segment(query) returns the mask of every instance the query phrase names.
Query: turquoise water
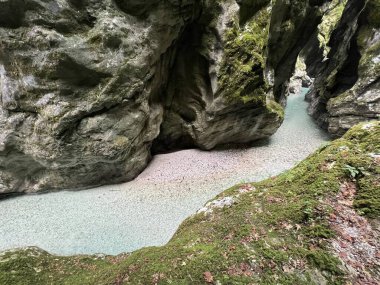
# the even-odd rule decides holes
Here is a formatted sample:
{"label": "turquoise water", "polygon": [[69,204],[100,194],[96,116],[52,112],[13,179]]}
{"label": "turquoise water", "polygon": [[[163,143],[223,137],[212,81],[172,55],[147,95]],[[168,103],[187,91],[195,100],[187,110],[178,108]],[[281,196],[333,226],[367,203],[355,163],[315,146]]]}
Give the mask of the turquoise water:
{"label": "turquoise water", "polygon": [[207,152],[196,150],[188,150],[156,156],[145,172],[132,182],[77,192],[61,192],[38,195],[23,196],[0,201],[0,250],[29,246],[38,246],[52,253],[63,255],[100,253],[115,254],[131,251],[147,246],[163,245],[170,239],[182,221],[202,207],[206,202],[222,191],[237,183],[260,180],[280,173],[290,168],[328,140],[326,134],[318,129],[306,112],[307,103],[302,98],[307,90],[303,89],[302,94],[289,96],[284,124],[274,136],[267,142],[258,143],[256,147],[234,150],[223,150]]}

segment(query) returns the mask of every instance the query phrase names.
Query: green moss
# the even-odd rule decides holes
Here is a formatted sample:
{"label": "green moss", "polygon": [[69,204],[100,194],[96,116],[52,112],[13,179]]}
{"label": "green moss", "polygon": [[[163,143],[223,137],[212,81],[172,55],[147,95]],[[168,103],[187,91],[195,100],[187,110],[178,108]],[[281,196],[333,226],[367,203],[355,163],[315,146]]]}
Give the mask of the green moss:
{"label": "green moss", "polygon": [[338,259],[325,251],[317,250],[307,255],[308,260],[314,265],[320,269],[324,271],[330,272],[332,274],[341,274],[343,273],[339,266],[341,263]]}
{"label": "green moss", "polygon": [[0,267],[0,284],[24,285],[37,284],[81,284],[81,280],[85,281],[88,277],[82,274],[87,270],[95,271],[105,267],[108,264],[112,264],[106,260],[100,260],[92,256],[64,257],[57,258],[44,251],[34,248],[29,248],[24,250],[12,251],[1,254],[0,257],[1,262]]}
{"label": "green moss", "polygon": [[322,223],[313,225],[305,229],[304,234],[309,237],[316,238],[324,238],[326,239],[331,238],[334,236],[334,232],[330,229],[327,223],[323,222]]}
{"label": "green moss", "polygon": [[[352,140],[361,141],[360,145],[361,149],[366,155],[361,157],[359,156],[353,157],[349,160],[349,164],[360,170],[361,174],[357,180],[358,188],[358,192],[355,198],[354,205],[359,212],[371,218],[378,218],[380,215],[380,163],[376,155],[380,155],[380,146],[379,141],[380,135],[380,131],[377,127],[375,130],[358,133],[350,133],[350,137]],[[364,135],[368,140],[362,140]]]}
{"label": "green moss", "polygon": [[318,27],[318,39],[320,44],[320,48],[322,48],[324,52],[324,54],[326,57],[329,51],[328,43],[330,39],[331,34],[336,26],[342,15],[347,2],[347,0],[342,1],[340,0],[333,0],[330,4],[331,10],[326,13],[322,19],[321,23]]}
{"label": "green moss", "polygon": [[354,201],[358,211],[372,217],[379,217],[379,166],[371,154],[379,152],[380,122],[360,125],[352,129],[342,138],[324,146],[294,168],[276,177],[252,185],[252,191],[241,193],[239,185],[231,188],[219,195],[216,199],[232,195],[236,203],[229,208],[213,209],[210,214],[199,213],[187,219],[180,227],[170,242],[166,246],[145,248],[128,255],[101,258],[92,256],[60,257],[37,251],[16,251],[0,255],[0,284],[199,284],[205,284],[204,272],[210,272],[215,282],[223,284],[319,284],[323,281],[329,284],[342,284],[347,273],[342,270],[341,263],[330,250],[329,241],[336,234],[330,227],[328,221],[332,209],[323,202],[327,197],[334,197],[339,190],[341,181],[351,179],[345,170],[345,165],[363,169],[363,174],[355,178],[358,188],[358,194]]}
{"label": "green moss", "polygon": [[240,6],[240,24],[244,24],[245,23],[250,19],[259,11],[264,7],[266,7],[272,1],[268,0],[244,0],[238,2]]}
{"label": "green moss", "polygon": [[266,95],[270,88],[264,78],[265,58],[265,52],[269,31],[270,13],[265,6],[246,24],[241,29],[237,22],[226,34],[224,51],[225,50],[224,58],[218,76],[219,89],[229,102],[255,102],[264,105]]}
{"label": "green moss", "polygon": [[371,26],[374,28],[380,28],[380,1],[378,0],[369,0],[367,4],[367,9],[369,12],[369,14],[367,18],[370,25]]}
{"label": "green moss", "polygon": [[371,218],[376,218],[380,216],[380,175],[375,176],[369,175],[371,176],[366,176],[360,180],[359,185],[359,190],[356,197],[354,204],[355,208],[359,210],[363,214]]}
{"label": "green moss", "polygon": [[278,103],[273,100],[269,100],[267,103],[267,109],[269,109],[272,113],[276,113],[279,118],[283,119],[285,115],[285,111],[283,107]]}
{"label": "green moss", "polygon": [[353,99],[351,94],[351,90],[348,90],[336,97],[330,99],[329,104],[331,104],[333,106],[337,106],[346,102]]}
{"label": "green moss", "polygon": [[372,40],[375,36],[377,31],[380,27],[380,0],[372,0],[367,3],[365,12],[366,18],[365,23],[361,25],[360,30],[359,28],[357,39],[357,43],[360,49],[361,57],[359,65],[359,74],[361,78],[365,78],[373,76],[373,74],[380,74],[380,64],[373,59],[378,56],[380,52],[380,42]]}

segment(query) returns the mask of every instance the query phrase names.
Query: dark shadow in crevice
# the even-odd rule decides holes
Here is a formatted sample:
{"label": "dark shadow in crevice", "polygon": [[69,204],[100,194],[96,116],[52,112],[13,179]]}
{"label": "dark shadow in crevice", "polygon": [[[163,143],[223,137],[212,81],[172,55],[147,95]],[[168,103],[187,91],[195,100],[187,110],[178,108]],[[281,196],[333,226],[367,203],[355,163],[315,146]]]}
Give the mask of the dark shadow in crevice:
{"label": "dark shadow in crevice", "polygon": [[150,10],[151,10],[161,1],[157,0],[112,0],[119,9],[127,14],[143,19],[147,17]]}
{"label": "dark shadow in crevice", "polygon": [[110,74],[108,74],[87,68],[86,66],[82,65],[67,55],[62,55],[62,58],[60,58],[55,71],[53,75],[53,79],[59,79],[69,83],[69,84],[74,85],[80,87],[93,87],[99,84],[101,80],[110,76]]}
{"label": "dark shadow in crevice", "polygon": [[13,192],[9,192],[11,193],[0,193],[0,201],[8,199],[16,198],[20,196],[25,195],[25,193]]}
{"label": "dark shadow in crevice", "polygon": [[172,68],[170,68],[169,73],[168,84],[161,97],[161,101],[164,107],[164,116],[159,135],[154,141],[152,147],[152,153],[154,154],[170,152],[176,150],[197,147],[193,137],[189,133],[197,119],[198,113],[206,108],[206,104],[205,100],[212,100],[212,92],[211,81],[209,73],[209,61],[201,55],[200,51],[202,37],[205,31],[203,24],[194,22],[186,28],[176,45],[176,50]]}
{"label": "dark shadow in crevice", "polygon": [[256,13],[266,6],[272,1],[268,0],[238,0],[237,3],[238,3],[240,7],[239,18],[239,23],[241,26],[243,25],[250,19],[256,15]]}
{"label": "dark shadow in crevice", "polygon": [[21,26],[23,22],[25,14],[25,1],[21,0],[8,0],[4,1],[0,1],[0,27],[11,28],[17,28]]}
{"label": "dark shadow in crevice", "polygon": [[359,76],[358,71],[359,64],[361,57],[357,43],[358,32],[352,37],[350,44],[350,48],[349,48],[347,57],[344,63],[337,73],[335,80],[335,84],[330,91],[333,96],[339,95],[340,94],[353,87],[357,81]]}

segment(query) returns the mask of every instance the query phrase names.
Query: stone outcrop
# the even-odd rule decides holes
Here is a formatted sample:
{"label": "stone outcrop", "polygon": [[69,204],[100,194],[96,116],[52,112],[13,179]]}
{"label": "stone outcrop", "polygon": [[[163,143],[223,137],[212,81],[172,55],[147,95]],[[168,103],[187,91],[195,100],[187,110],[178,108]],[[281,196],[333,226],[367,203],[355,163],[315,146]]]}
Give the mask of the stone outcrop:
{"label": "stone outcrop", "polygon": [[244,143],[272,135],[281,124],[288,86],[299,53],[316,29],[330,1],[274,1],[264,0],[260,1],[240,0],[213,1],[185,0],[156,1],[114,0],[99,1],[89,0],[2,0],[0,4],[0,193],[31,192],[59,189],[73,189],[131,180],[143,170],[150,158],[152,145],[155,152],[194,146],[207,149],[226,143]]}
{"label": "stone outcrop", "polygon": [[306,66],[306,70],[308,75],[312,78],[317,77],[320,73],[325,61],[327,60],[327,56],[330,50],[330,48],[328,44],[331,37],[332,33],[336,27],[342,16],[345,7],[347,3],[347,0],[333,0],[327,4],[327,7],[321,22],[318,26],[317,30],[311,35],[307,43],[301,52],[300,56],[303,60]]}
{"label": "stone outcrop", "polygon": [[295,64],[301,51],[308,41],[311,35],[315,33],[322,19],[323,14],[327,12],[329,5],[331,1],[327,0],[313,1],[292,1],[278,0],[273,7],[269,39],[268,42],[268,57],[266,69],[266,73],[269,80],[273,86],[273,97],[283,103],[288,92],[290,79],[295,69]]}
{"label": "stone outcrop", "polygon": [[313,78],[318,77],[325,62],[327,59],[327,55],[330,49],[328,43],[332,33],[341,17],[346,4],[347,4],[347,0],[333,0],[330,2],[326,3],[325,10],[321,21],[314,33],[312,33],[306,44],[301,51],[298,58],[293,76],[290,81],[289,90],[290,93],[298,94],[302,87],[309,88],[313,82]]}
{"label": "stone outcrop", "polygon": [[46,1],[32,0],[18,1],[0,1],[0,10],[6,17],[0,17],[0,76],[1,96],[0,119],[0,192],[36,191],[69,188],[79,188],[132,179],[145,167],[150,157],[150,145],[158,134],[162,118],[162,106],[153,99],[159,97],[166,82],[175,51],[174,44],[199,11],[195,1],[143,1],[146,5],[139,1]]}
{"label": "stone outcrop", "polygon": [[379,43],[380,35],[380,2],[375,0],[363,1],[365,0],[355,1],[348,0],[341,18],[332,32],[327,45],[328,51],[320,72],[316,78],[314,86],[306,97],[311,102],[309,112],[323,128],[327,129],[333,136],[340,136],[356,123],[367,120],[378,119],[380,115],[380,61],[379,57],[380,49]]}
{"label": "stone outcrop", "polygon": [[264,74],[266,57],[265,52],[265,45],[268,39],[270,20],[270,10],[269,1],[258,6],[245,25],[240,26],[239,5],[234,1],[223,1],[217,6],[214,1],[209,1],[206,5],[204,13],[192,24],[188,27],[178,45],[177,56],[170,76],[164,103],[165,112],[160,134],[154,145],[155,152],[180,147],[197,146],[204,149],[210,149],[218,145],[228,143],[243,143],[270,136],[278,129],[283,119],[282,107],[272,98],[268,94],[271,88]]}
{"label": "stone outcrop", "polygon": [[308,74],[307,69],[307,67],[302,56],[299,56],[296,65],[295,71],[293,75],[290,80],[289,87],[289,93],[295,94],[299,94],[301,91],[302,87],[307,88],[308,88],[312,85],[313,81]]}

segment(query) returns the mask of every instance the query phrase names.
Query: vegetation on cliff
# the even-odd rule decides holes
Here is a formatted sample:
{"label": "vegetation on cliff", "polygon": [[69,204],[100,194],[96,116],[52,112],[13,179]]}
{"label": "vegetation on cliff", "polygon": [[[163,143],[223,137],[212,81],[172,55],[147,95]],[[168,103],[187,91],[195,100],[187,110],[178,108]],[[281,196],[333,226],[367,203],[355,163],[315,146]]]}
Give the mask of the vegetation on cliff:
{"label": "vegetation on cliff", "polygon": [[325,15],[319,28],[319,40],[322,45],[325,59],[322,63],[316,76],[314,84],[308,96],[311,102],[309,112],[317,121],[319,125],[328,130],[333,136],[338,137],[342,135],[351,127],[360,122],[379,118],[379,77],[380,67],[378,56],[380,48],[378,39],[379,27],[379,8],[380,2],[376,0],[358,1],[335,1],[335,8]]}
{"label": "vegetation on cliff", "polygon": [[264,77],[266,47],[269,34],[270,12],[270,7],[264,7],[241,28],[236,22],[226,35],[226,41],[224,49],[224,59],[218,77],[220,88],[224,93],[228,95],[231,101],[238,101],[249,102],[253,101],[258,102],[265,102],[266,96],[270,88]]}
{"label": "vegetation on cliff", "polygon": [[379,233],[376,229],[380,211],[380,122],[357,125],[342,138],[323,146],[316,152],[293,169],[273,178],[258,183],[238,185],[222,193],[182,224],[173,238],[166,246],[146,248],[133,253],[116,256],[91,256],[57,257],[35,248],[5,252],[0,255],[0,284],[327,284],[342,284],[349,282],[379,282],[380,248]]}
{"label": "vegetation on cliff", "polygon": [[343,0],[333,0],[330,4],[330,8],[325,14],[320,25],[318,27],[318,39],[320,47],[323,51],[323,55],[326,57],[330,51],[330,47],[328,45],[331,35],[342,16],[346,3],[347,5],[347,0],[341,1]]}

